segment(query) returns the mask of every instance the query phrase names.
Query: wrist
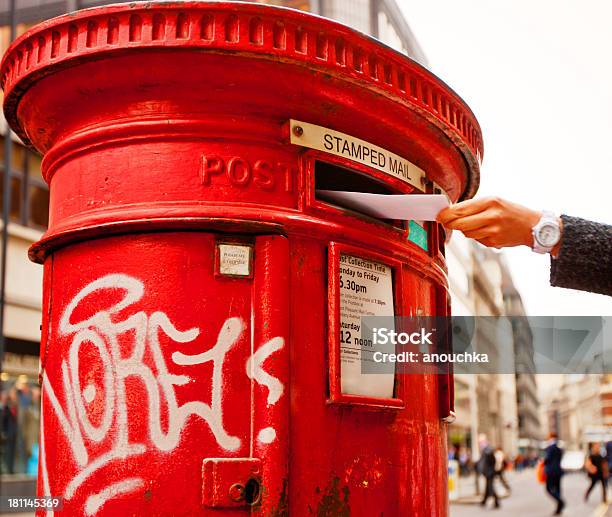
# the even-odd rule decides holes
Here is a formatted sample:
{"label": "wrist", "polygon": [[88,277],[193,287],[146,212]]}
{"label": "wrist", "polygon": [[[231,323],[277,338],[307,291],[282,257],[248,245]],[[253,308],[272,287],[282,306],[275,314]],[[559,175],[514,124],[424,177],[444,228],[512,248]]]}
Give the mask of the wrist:
{"label": "wrist", "polygon": [[550,211],[538,212],[539,218],[538,222],[532,227],[532,250],[537,253],[543,254],[549,252],[554,258],[558,252],[560,247],[562,228],[562,223],[561,219]]}
{"label": "wrist", "polygon": [[524,236],[524,240],[523,244],[527,246],[532,250],[534,246],[534,238],[533,229],[538,223],[541,219],[543,215],[543,211],[529,210],[525,217],[526,225]]}

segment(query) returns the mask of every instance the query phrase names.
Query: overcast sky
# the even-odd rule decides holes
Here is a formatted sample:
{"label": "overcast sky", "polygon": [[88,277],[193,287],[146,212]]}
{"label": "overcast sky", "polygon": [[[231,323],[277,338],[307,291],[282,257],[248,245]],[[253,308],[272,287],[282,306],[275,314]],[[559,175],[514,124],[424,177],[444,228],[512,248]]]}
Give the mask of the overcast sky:
{"label": "overcast sky", "polygon": [[[397,0],[428,58],[431,70],[448,83],[472,108],[483,129],[485,152],[479,196],[496,194],[529,206],[612,223],[612,1],[602,0]],[[530,315],[612,315],[612,298],[549,287],[549,259],[523,247],[505,251],[516,282]]]}

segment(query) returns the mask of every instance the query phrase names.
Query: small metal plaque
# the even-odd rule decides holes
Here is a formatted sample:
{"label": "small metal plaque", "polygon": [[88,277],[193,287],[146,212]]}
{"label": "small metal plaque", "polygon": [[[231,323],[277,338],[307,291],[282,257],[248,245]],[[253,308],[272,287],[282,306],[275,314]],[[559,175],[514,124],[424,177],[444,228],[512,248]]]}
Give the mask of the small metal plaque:
{"label": "small metal plaque", "polygon": [[320,126],[300,121],[290,120],[290,142],[294,144],[321,151],[350,160],[371,167],[411,185],[420,191],[424,191],[425,172],[420,168],[406,159],[390,151],[368,142],[340,132]]}
{"label": "small metal plaque", "polygon": [[252,265],[252,247],[248,245],[235,244],[231,243],[220,243],[217,245],[218,253],[218,273],[221,275],[237,277],[250,277]]}
{"label": "small metal plaque", "polygon": [[254,458],[204,458],[202,469],[202,502],[205,507],[223,509],[252,507],[260,504],[262,492],[261,483],[262,468],[260,459]]}

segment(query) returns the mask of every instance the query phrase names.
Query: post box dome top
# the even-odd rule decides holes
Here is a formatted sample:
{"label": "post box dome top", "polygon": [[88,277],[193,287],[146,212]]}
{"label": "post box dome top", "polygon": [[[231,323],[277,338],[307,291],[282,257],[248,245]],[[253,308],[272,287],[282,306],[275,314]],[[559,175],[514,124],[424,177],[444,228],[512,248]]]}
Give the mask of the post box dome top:
{"label": "post box dome top", "polygon": [[459,148],[467,163],[469,174],[462,198],[472,197],[478,188],[480,163],[483,153],[481,129],[473,113],[457,94],[442,81],[413,60],[370,37],[331,20],[292,9],[242,2],[134,2],[87,9],[48,20],[34,27],[14,41],[6,53],[0,66],[0,84],[4,91],[4,113],[10,125],[26,144],[32,144],[27,132],[20,123],[17,112],[20,100],[29,87],[50,74],[82,63],[146,49],[182,49],[237,54],[299,65],[367,88],[403,104],[436,126]]}

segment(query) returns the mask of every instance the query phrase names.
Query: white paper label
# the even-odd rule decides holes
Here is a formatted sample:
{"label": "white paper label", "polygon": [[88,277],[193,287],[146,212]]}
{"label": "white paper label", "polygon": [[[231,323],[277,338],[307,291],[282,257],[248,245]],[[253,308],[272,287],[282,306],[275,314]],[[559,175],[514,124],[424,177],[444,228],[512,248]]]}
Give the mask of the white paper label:
{"label": "white paper label", "polygon": [[361,340],[361,316],[394,316],[393,286],[392,268],[386,265],[349,255],[341,255],[339,276],[340,290],[340,347],[341,369],[341,390],[343,394],[359,395],[380,398],[392,398],[394,387],[394,373],[362,374],[361,361],[372,361],[373,352],[380,351],[390,353],[394,352],[392,344],[390,349]]}
{"label": "white paper label", "polygon": [[219,244],[219,273],[224,275],[237,276],[250,276],[251,258],[251,247],[249,246],[226,244]]}

